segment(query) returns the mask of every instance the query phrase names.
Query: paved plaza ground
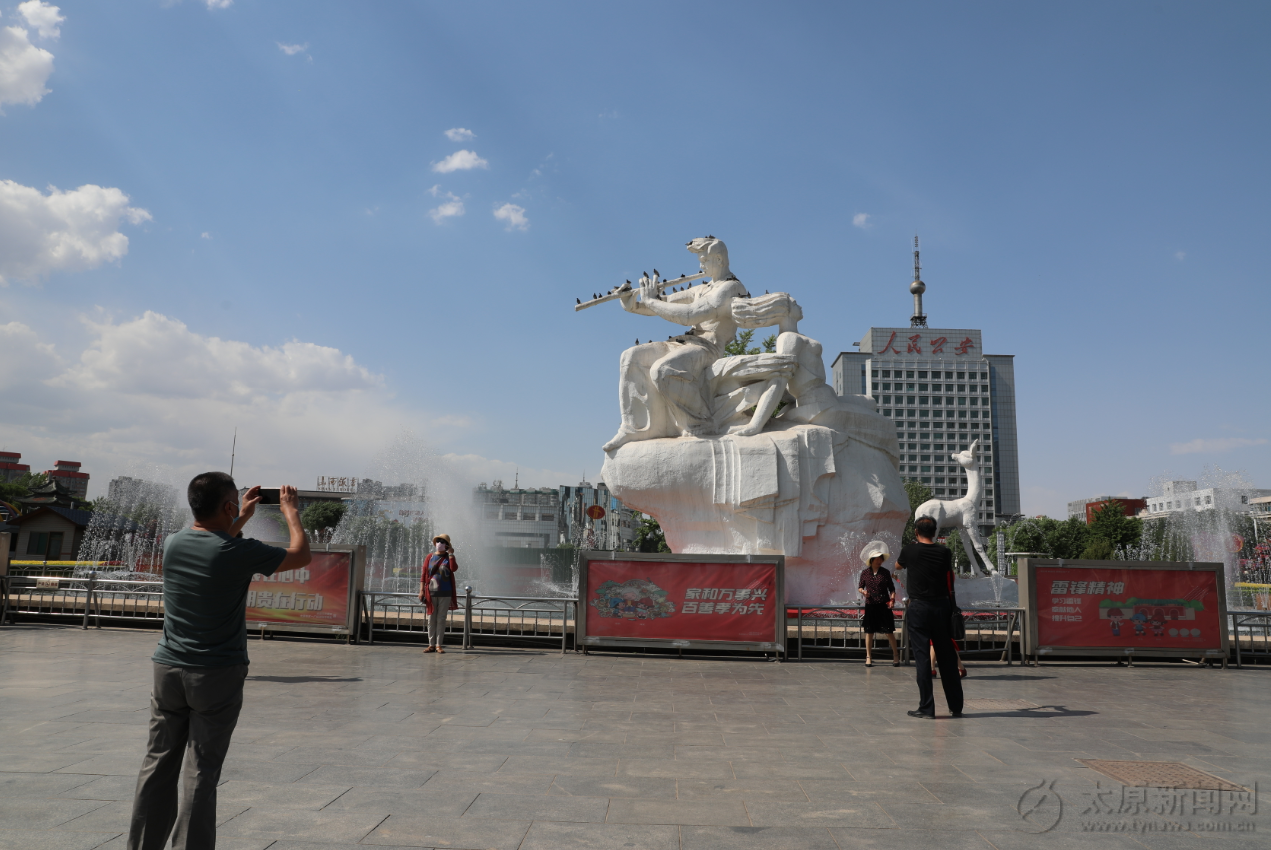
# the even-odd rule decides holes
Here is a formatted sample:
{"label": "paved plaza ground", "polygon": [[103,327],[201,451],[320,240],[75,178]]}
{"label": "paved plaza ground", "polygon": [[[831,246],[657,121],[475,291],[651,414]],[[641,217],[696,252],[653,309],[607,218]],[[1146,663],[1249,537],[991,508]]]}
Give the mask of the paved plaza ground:
{"label": "paved plaza ground", "polygon": [[[1077,758],[1182,762],[1249,789],[1271,776],[1271,668],[1218,670],[1174,665],[1047,665],[1037,669],[971,662],[966,695],[975,700],[1024,700],[1041,708],[972,702],[964,719],[913,720],[904,714],[917,703],[912,668],[865,667],[858,661],[773,662],[570,653],[506,648],[424,655],[419,647],[253,639],[246,702],[220,787],[218,847],[228,850],[336,850],[360,846],[527,850],[921,848],[976,850],[1027,848],[1227,848],[1271,846],[1271,813],[1251,812],[1249,793],[1176,792],[1166,806],[1158,789],[1129,789],[1078,762]],[[154,632],[29,625],[0,629],[0,850],[122,848],[146,734]]]}

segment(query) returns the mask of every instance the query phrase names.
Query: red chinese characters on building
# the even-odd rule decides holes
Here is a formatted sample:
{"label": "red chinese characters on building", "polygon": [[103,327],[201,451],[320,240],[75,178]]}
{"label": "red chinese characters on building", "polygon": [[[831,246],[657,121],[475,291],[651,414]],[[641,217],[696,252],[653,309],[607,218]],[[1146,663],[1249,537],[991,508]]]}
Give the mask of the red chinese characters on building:
{"label": "red chinese characters on building", "polygon": [[[920,334],[916,334],[906,337],[906,348],[903,353],[896,345],[898,331],[891,331],[889,338],[884,346],[877,353],[881,355],[889,352],[897,354],[923,354],[923,341]],[[944,354],[946,345],[950,342],[946,336],[928,338],[926,344],[930,346],[930,355]],[[953,351],[954,355],[965,355],[972,354],[976,344],[974,339],[968,336],[954,346]]]}
{"label": "red chinese characters on building", "polygon": [[893,344],[897,334],[896,331],[893,331],[887,343],[879,353],[880,354],[885,354],[890,350],[898,355],[902,352],[895,348]]}

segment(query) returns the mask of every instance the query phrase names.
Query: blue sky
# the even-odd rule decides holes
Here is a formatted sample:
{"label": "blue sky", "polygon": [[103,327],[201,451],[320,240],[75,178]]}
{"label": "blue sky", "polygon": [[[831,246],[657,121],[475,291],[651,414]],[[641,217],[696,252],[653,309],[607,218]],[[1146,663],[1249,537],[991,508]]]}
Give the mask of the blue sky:
{"label": "blue sky", "polygon": [[239,477],[311,483],[317,475],[361,475],[403,430],[419,435],[470,477],[555,487],[600,469],[600,446],[617,428],[616,360],[624,346],[671,331],[614,306],[574,314],[573,300],[649,270],[694,271],[687,240],[710,232],[728,242],[735,272],[753,290],[789,290],[804,307],[803,331],[824,342],[828,364],[871,326],[907,323],[911,236],[920,234],[932,326],[982,328],[988,352],[1016,354],[1024,510],[1061,516],[1066,500],[1104,493],[1143,495],[1154,476],[1196,477],[1216,465],[1271,488],[1265,343],[1269,183],[1267,4],[466,3],[178,2],[19,4],[0,0],[0,78],[0,316],[0,443],[40,469],[63,457],[84,461],[97,495],[111,476],[150,463],[185,473],[225,465],[233,427],[239,427]]}

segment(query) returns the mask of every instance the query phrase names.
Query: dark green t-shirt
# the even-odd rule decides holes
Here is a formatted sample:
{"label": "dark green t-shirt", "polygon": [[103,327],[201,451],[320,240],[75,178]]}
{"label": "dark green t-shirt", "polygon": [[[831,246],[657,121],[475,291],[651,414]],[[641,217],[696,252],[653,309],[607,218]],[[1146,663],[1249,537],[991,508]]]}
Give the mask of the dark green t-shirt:
{"label": "dark green t-shirt", "polygon": [[187,529],[167,537],[164,546],[163,567],[164,589],[164,619],[163,634],[153,657],[154,662],[179,667],[223,667],[248,664],[246,619],[245,614],[247,593],[253,574],[271,575],[280,567],[287,551],[253,539],[231,538],[227,533]]}

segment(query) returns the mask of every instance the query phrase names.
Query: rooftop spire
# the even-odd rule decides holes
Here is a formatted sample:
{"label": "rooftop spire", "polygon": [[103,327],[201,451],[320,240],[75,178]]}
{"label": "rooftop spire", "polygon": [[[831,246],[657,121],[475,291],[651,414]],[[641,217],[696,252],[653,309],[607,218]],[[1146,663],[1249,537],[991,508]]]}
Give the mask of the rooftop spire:
{"label": "rooftop spire", "polygon": [[914,241],[914,278],[909,288],[914,297],[914,313],[911,319],[911,327],[927,327],[927,317],[923,314],[922,297],[926,287],[920,277],[919,237],[915,234]]}

